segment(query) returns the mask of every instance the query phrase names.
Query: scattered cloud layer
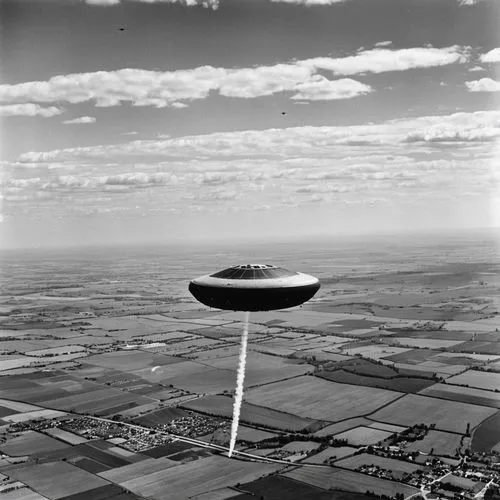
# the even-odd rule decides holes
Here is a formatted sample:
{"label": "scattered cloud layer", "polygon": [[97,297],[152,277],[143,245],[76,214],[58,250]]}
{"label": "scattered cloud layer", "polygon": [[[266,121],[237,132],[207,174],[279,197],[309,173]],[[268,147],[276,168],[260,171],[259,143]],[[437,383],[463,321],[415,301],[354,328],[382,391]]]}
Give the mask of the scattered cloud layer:
{"label": "scattered cloud layer", "polygon": [[484,63],[491,63],[500,62],[500,48],[495,48],[484,54],[480,56],[480,61]]}
{"label": "scattered cloud layer", "polygon": [[[207,8],[217,9],[219,5],[219,0],[125,0],[131,2],[135,2],[151,4],[159,3],[176,4],[185,5],[183,6],[192,7],[201,6]],[[124,0],[84,0],[85,3],[89,5],[107,6],[111,6],[119,4]]]}
{"label": "scattered cloud layer", "polygon": [[77,118],[64,121],[63,120],[63,124],[89,124],[97,122],[95,117],[87,116],[83,116]]}
{"label": "scattered cloud layer", "polygon": [[108,162],[112,159],[119,161],[150,157],[179,158],[193,159],[198,157],[211,158],[259,158],[311,156],[311,151],[316,156],[338,154],[349,156],[349,151],[365,150],[365,154],[370,154],[370,150],[385,148],[393,154],[405,149],[409,143],[455,144],[460,143],[489,143],[500,135],[500,111],[481,111],[469,113],[456,113],[449,115],[425,116],[407,119],[391,120],[374,124],[346,126],[308,126],[279,129],[251,130],[205,134],[155,140],[138,140],[121,144],[61,149],[45,152],[30,152],[20,155],[19,162],[58,162],[87,160]]}
{"label": "scattered cloud layer", "polygon": [[348,99],[369,93],[373,91],[372,87],[352,79],[347,78],[333,81],[327,79],[320,75],[316,75],[308,81],[297,85],[294,90],[299,91],[290,98],[300,100],[325,100]]}
{"label": "scattered cloud layer", "polygon": [[269,66],[236,69],[204,66],[186,70],[168,71],[152,71],[140,69],[126,69],[62,75],[55,76],[46,81],[35,81],[9,85],[0,85],[0,103],[20,103],[24,101],[44,103],[68,102],[72,104],[93,101],[97,107],[115,106],[128,101],[135,106],[143,106],[184,108],[187,102],[207,98],[211,92],[218,92],[222,96],[234,98],[251,98],[267,96],[282,92],[291,92],[294,99],[323,100],[350,98],[374,91],[368,85],[349,79],[330,80],[317,72],[331,72],[333,78],[368,73],[381,73],[391,71],[404,71],[415,68],[427,68],[467,62],[469,55],[469,47],[452,46],[443,48],[424,47],[393,50],[385,48],[363,50],[354,55],[345,57],[320,57]]}
{"label": "scattered cloud layer", "polygon": [[331,71],[335,75],[347,76],[364,73],[381,73],[391,71],[404,71],[416,68],[426,68],[444,66],[455,63],[465,63],[469,58],[470,48],[456,45],[443,48],[423,47],[393,50],[382,48],[361,51],[355,55],[341,58],[319,57],[300,61],[299,64],[318,69]]}
{"label": "scattered cloud layer", "polygon": [[21,104],[16,104],[0,105],[0,116],[27,116],[31,117],[36,116],[40,116],[46,118],[52,117],[60,114],[65,111],[55,106],[48,107],[44,107],[37,104],[29,103],[23,103]]}
{"label": "scattered cloud layer", "polygon": [[490,78],[481,78],[483,79],[472,81],[466,82],[465,84],[469,91],[474,92],[500,92],[500,82],[494,80]]}
{"label": "scattered cloud layer", "polygon": [[[83,0],[87,5],[106,6],[114,6],[126,1],[129,2],[134,2],[152,4],[158,3],[179,4],[189,7],[201,6],[206,8],[210,8],[215,10],[219,7],[220,1],[218,0]],[[279,3],[300,5],[309,6],[329,6],[350,1],[348,0],[269,0],[273,3]],[[480,2],[482,0],[457,0],[458,4],[464,6],[471,6]]]}

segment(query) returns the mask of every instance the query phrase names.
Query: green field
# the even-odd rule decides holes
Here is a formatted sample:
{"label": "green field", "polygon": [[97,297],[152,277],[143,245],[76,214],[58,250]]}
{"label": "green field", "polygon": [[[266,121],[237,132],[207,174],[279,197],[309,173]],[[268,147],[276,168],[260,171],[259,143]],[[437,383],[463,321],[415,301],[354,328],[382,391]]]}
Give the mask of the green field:
{"label": "green field", "polygon": [[[312,371],[313,367],[306,363],[261,353],[250,350],[247,356],[247,360],[245,376],[245,387],[250,387],[275,381],[298,376],[306,373]],[[236,372],[238,365],[238,355],[236,355],[213,359],[205,359],[203,362],[208,365],[225,371],[229,370],[233,373],[232,378],[234,386],[236,379]]]}
{"label": "green field", "polygon": [[363,465],[375,465],[385,470],[391,471],[402,474],[403,473],[412,473],[421,469],[421,467],[413,463],[364,453],[362,454],[353,456],[340,460],[335,463],[336,466],[349,469],[354,470]]}
{"label": "green field", "polygon": [[472,450],[480,452],[488,452],[500,442],[500,411],[499,411],[484,421],[474,430],[471,445]]}
{"label": "green field", "polygon": [[372,423],[372,421],[362,417],[354,417],[356,418],[349,419],[336,423],[326,426],[315,432],[314,435],[319,437],[330,436],[361,426],[370,426]]}
{"label": "green field", "polygon": [[468,387],[464,387],[447,384],[436,384],[423,390],[418,394],[467,403],[495,408],[500,408],[500,393]]}
{"label": "green field", "polygon": [[280,382],[270,384],[257,388],[250,389],[245,395],[246,401],[258,405],[268,407],[303,417],[324,420],[335,421],[371,413],[382,406],[398,398],[401,394],[396,392],[353,385],[340,384],[309,376],[303,376]]}
{"label": "green field", "polygon": [[87,491],[110,484],[103,479],[68,463],[59,461],[34,465],[23,465],[13,468],[9,468],[9,476],[13,477],[23,482],[41,494],[49,498],[57,500],[63,497]]}
{"label": "green field", "polygon": [[302,461],[306,463],[323,464],[325,460],[332,458],[341,459],[347,456],[354,454],[358,449],[358,448],[347,446],[341,447],[329,447],[322,451],[314,455],[310,456]]}
{"label": "green field", "polygon": [[[289,500],[293,499],[316,500],[367,500],[370,498],[362,494],[342,491],[328,491],[291,479],[281,476],[272,475],[253,482],[242,485],[241,489],[249,492],[249,494],[236,496],[233,500],[248,500],[262,498],[269,500]],[[215,500],[220,497],[214,497],[210,500]]]}
{"label": "green field", "polygon": [[448,384],[467,385],[471,387],[493,391],[500,390],[500,373],[485,372],[472,370],[466,372],[446,379]]}
{"label": "green field", "polygon": [[41,453],[49,451],[64,449],[69,447],[69,445],[51,437],[34,431],[27,431],[21,435],[8,440],[4,443],[0,445],[0,451],[11,456],[19,456],[30,455],[34,453]]}
{"label": "green field", "polygon": [[416,393],[434,383],[432,380],[421,378],[400,377],[390,378],[382,378],[370,376],[365,376],[342,370],[336,370],[334,371],[323,371],[318,373],[317,376],[336,382],[341,383],[359,385],[384,389],[408,393]]}
{"label": "green field", "polygon": [[162,471],[174,466],[178,465],[178,463],[167,458],[161,457],[163,458],[149,458],[145,460],[99,473],[98,475],[105,479],[119,484],[139,478],[145,475],[151,474],[155,472]]}
{"label": "green field", "polygon": [[410,426],[418,423],[435,424],[437,430],[445,430],[456,432],[465,433],[467,428],[467,424],[470,424],[471,429],[496,412],[495,409],[487,407],[411,394],[409,394],[371,415],[374,419],[398,425]]}
{"label": "green field", "polygon": [[346,439],[348,444],[356,446],[375,444],[388,438],[393,434],[393,432],[367,427],[360,426],[340,433],[333,436],[337,439]]}
{"label": "green field", "polygon": [[421,440],[415,441],[407,444],[406,449],[409,451],[420,451],[425,453],[429,453],[432,451],[434,455],[440,455],[455,456],[457,448],[460,446],[461,436],[457,434],[432,430]]}
{"label": "green field", "polygon": [[186,498],[212,490],[241,483],[253,481],[263,475],[272,473],[282,467],[278,465],[237,461],[218,456],[213,456],[208,458],[202,458],[198,460],[148,474],[123,482],[122,486],[139,495],[159,499],[169,499]]}
{"label": "green field", "polygon": [[398,493],[402,493],[405,497],[413,494],[418,493],[418,489],[397,482],[381,479],[352,471],[345,470],[337,468],[313,468],[299,467],[281,475],[296,480],[324,489],[337,489],[354,492],[365,493],[368,489],[378,495],[386,495],[391,497]]}
{"label": "green field", "polygon": [[[298,431],[307,428],[313,427],[317,425],[317,421],[312,419],[304,418],[272,409],[250,404],[244,401],[242,407],[240,419],[241,422],[276,429],[283,430]],[[187,402],[182,405],[183,408],[221,417],[231,418],[233,410],[233,399],[225,396],[210,396]]]}

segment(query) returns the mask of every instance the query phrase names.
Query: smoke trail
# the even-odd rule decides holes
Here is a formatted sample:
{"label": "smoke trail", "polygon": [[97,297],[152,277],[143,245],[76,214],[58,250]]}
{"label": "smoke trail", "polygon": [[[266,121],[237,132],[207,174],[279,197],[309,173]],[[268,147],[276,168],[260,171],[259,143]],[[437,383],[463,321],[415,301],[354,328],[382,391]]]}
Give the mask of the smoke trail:
{"label": "smoke trail", "polygon": [[238,371],[237,374],[237,384],[234,401],[233,410],[233,417],[231,429],[231,436],[228,456],[231,457],[235,446],[239,421],[241,407],[243,396],[243,392],[245,372],[247,347],[249,322],[249,318],[250,312],[245,312],[242,338],[240,351]]}

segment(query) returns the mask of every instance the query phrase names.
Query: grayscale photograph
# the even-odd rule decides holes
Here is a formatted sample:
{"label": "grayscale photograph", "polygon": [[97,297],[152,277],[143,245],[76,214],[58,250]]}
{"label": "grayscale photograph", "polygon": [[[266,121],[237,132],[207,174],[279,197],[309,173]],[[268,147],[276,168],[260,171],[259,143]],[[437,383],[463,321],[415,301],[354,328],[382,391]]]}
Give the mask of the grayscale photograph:
{"label": "grayscale photograph", "polygon": [[0,500],[500,500],[500,0],[0,0]]}

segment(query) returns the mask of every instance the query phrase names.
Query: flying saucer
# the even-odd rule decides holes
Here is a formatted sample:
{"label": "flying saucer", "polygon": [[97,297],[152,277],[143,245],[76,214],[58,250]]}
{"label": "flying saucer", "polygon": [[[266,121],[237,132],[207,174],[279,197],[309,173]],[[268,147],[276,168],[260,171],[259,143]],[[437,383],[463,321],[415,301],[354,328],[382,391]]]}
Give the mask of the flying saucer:
{"label": "flying saucer", "polygon": [[189,291],[198,301],[209,307],[226,310],[241,311],[264,311],[288,308],[299,305],[311,299],[320,288],[319,279],[309,275],[266,264],[247,264],[234,266],[223,270],[211,275],[206,275],[192,280],[189,285]]}

